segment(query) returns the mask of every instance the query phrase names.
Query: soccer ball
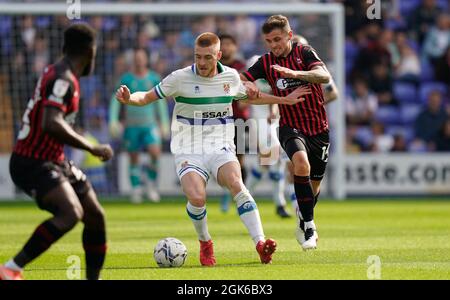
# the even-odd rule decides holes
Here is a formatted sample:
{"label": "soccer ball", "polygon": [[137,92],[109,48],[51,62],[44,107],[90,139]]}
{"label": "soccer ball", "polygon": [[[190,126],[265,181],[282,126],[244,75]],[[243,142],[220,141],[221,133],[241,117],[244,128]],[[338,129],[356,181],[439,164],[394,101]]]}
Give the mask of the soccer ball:
{"label": "soccer ball", "polygon": [[187,249],[185,245],[179,240],[175,238],[169,237],[159,241],[155,247],[153,255],[155,260],[159,267],[181,267],[184,263],[186,259],[187,255]]}

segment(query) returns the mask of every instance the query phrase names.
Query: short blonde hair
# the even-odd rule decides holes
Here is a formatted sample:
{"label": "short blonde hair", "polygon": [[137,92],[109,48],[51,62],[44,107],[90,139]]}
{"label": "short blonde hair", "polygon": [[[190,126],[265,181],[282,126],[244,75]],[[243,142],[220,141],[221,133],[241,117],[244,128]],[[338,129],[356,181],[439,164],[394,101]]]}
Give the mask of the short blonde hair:
{"label": "short blonde hair", "polygon": [[211,32],[207,32],[200,34],[196,39],[194,44],[200,47],[209,47],[209,46],[218,44],[220,47],[220,41],[219,37],[215,34]]}

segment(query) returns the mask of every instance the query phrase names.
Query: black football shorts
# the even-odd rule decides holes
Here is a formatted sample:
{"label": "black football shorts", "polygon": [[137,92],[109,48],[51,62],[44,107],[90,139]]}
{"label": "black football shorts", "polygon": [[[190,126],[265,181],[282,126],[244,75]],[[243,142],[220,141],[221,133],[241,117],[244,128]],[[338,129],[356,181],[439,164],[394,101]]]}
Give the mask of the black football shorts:
{"label": "black football shorts", "polygon": [[[279,137],[280,143],[283,148],[291,160],[295,152],[300,151],[306,151],[310,165],[310,176],[311,180],[321,180],[324,176],[327,164],[329,147],[330,147],[329,135],[328,131],[323,132],[314,136],[306,136],[296,129],[288,126],[283,126],[279,128]],[[287,143],[293,139],[296,139],[295,144]]]}
{"label": "black football shorts", "polygon": [[13,153],[10,159],[10,174],[14,183],[27,194],[36,200],[38,205],[42,209],[46,209],[42,204],[42,199],[48,192],[67,180],[72,186],[79,199],[83,200],[88,191],[92,187],[85,174],[74,165],[72,161],[67,160],[60,162],[38,160]]}

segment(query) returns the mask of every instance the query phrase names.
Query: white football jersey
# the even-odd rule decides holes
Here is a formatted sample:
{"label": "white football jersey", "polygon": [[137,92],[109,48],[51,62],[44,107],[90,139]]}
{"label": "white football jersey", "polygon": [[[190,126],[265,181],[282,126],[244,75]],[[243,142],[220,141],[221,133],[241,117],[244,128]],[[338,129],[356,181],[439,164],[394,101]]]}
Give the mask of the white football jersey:
{"label": "white football jersey", "polygon": [[[252,118],[257,119],[265,119],[269,116],[270,106],[268,105],[252,105],[251,108],[252,114]],[[259,79],[254,82],[258,89],[262,92],[268,94],[273,94],[270,86],[265,79]]]}
{"label": "white football jersey", "polygon": [[171,129],[172,133],[171,144],[171,153],[176,154],[204,154],[213,153],[225,147],[234,149],[234,124],[232,106],[232,101],[246,99],[246,87],[242,84],[237,70],[218,64],[218,74],[213,77],[203,77],[197,74],[195,65],[174,71],[160,82],[154,89],[160,98],[173,97],[176,103],[174,108]]}

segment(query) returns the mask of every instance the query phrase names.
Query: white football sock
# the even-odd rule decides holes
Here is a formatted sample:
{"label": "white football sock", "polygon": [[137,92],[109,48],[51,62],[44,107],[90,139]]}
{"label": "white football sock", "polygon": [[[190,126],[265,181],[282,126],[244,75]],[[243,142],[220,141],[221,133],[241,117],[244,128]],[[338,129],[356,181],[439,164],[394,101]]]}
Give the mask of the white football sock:
{"label": "white football sock", "polygon": [[15,271],[20,271],[20,273],[23,269],[17,265],[13,259],[10,259],[9,261],[5,263],[5,267]]}
{"label": "white football sock", "polygon": [[311,228],[314,230],[316,230],[316,227],[314,221],[312,220],[313,221],[305,222],[305,230]]}
{"label": "white football sock", "polygon": [[272,198],[276,206],[286,206],[286,200],[284,194],[284,184],[285,182],[284,177],[284,173],[282,169],[282,166],[280,161],[279,161],[275,164],[270,166],[269,169],[269,177],[273,184],[272,194]]}
{"label": "white football sock", "polygon": [[255,244],[257,244],[259,240],[264,240],[264,234],[259,213],[257,206],[253,198],[247,190],[243,190],[234,197],[238,210],[238,213],[242,221],[246,227]]}
{"label": "white football sock", "polygon": [[206,206],[201,207],[197,207],[193,206],[189,201],[187,204],[187,212],[192,221],[198,236],[198,239],[202,241],[207,241],[211,240],[211,237],[208,231]]}
{"label": "white football sock", "polygon": [[291,201],[291,204],[294,211],[298,211],[298,205],[297,198],[295,192],[295,188],[293,183],[288,183],[287,188],[287,194],[288,194]]}

